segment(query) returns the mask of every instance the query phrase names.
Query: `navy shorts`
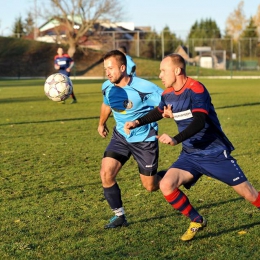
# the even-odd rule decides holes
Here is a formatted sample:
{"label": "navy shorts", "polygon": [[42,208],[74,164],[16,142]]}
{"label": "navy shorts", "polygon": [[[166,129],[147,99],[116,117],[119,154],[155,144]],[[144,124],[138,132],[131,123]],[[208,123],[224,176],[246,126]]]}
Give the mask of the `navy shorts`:
{"label": "navy shorts", "polygon": [[112,137],[110,142],[108,145],[104,154],[104,157],[110,157],[115,159],[119,161],[123,165],[130,158],[131,154],[136,161],[138,165],[139,171],[142,175],[151,176],[157,174],[158,162],[158,158],[159,152],[158,141],[150,142],[144,142],[128,143],[124,137],[115,129],[114,129]]}
{"label": "navy shorts", "polygon": [[190,172],[194,177],[193,182],[183,185],[187,188],[190,188],[190,186],[194,185],[201,176],[204,175],[211,177],[225,183],[230,186],[234,186],[242,183],[248,180],[247,179],[242,170],[238,165],[236,161],[228,152],[224,150],[224,151],[219,154],[215,156],[211,156],[205,155],[206,156],[201,156],[189,154],[182,152],[177,160],[170,168],[176,168],[184,170]]}

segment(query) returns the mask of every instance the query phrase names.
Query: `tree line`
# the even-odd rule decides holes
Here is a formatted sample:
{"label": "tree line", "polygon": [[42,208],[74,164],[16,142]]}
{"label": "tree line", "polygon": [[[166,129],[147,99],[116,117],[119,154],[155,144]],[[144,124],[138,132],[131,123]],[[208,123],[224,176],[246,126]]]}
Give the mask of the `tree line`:
{"label": "tree line", "polygon": [[[120,0],[70,0],[65,1],[55,0],[48,0],[45,5],[49,8],[40,11],[36,8],[28,14],[24,21],[21,16],[15,20],[11,36],[19,38],[36,32],[35,21],[36,17],[41,17],[47,21],[54,18],[62,26],[66,28],[66,38],[58,37],[58,41],[69,46],[69,53],[72,57],[76,50],[80,45],[83,38],[87,35],[88,39],[94,36],[94,31],[99,29],[94,28],[94,24],[101,20],[105,20],[113,22],[119,21],[124,13],[124,9]],[[242,38],[258,38],[260,27],[260,4],[255,15],[247,19],[243,11],[244,1],[241,1],[235,10],[231,13],[227,19],[225,32],[223,34],[214,19],[203,19],[194,22],[190,29],[186,40],[179,37],[167,26],[159,33],[155,31],[143,34],[143,38],[147,40],[156,40],[161,41],[164,36],[164,46],[165,50],[172,50],[172,45],[177,43],[184,46],[187,39],[207,39],[211,38],[220,39],[227,39],[231,38],[235,43]],[[75,29],[75,23],[80,24],[80,28]]]}

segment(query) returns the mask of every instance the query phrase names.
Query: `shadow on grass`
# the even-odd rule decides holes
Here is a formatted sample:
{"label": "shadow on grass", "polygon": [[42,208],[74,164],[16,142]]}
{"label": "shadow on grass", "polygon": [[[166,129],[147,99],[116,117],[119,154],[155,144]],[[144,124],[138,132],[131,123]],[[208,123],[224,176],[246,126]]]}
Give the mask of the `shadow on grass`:
{"label": "shadow on grass", "polygon": [[[148,218],[143,219],[138,221],[134,221],[128,224],[131,224],[129,225],[136,223],[142,223],[142,222],[146,223],[153,220],[158,219],[163,219],[168,217],[172,217],[172,216],[177,214],[177,215],[181,216],[181,213],[173,209],[172,212],[172,214],[162,215],[154,217]],[[204,205],[200,207],[196,207],[197,211],[199,209],[210,208],[215,206],[219,206],[228,203],[240,200],[243,200],[243,198],[234,198],[236,199],[232,199],[224,201],[219,202],[219,201],[215,203],[211,203],[207,205]]]}
{"label": "shadow on grass", "polygon": [[99,119],[99,116],[95,116],[97,117],[91,117],[75,118],[63,119],[59,119],[43,121],[31,121],[19,122],[13,123],[7,122],[9,123],[0,124],[0,126],[15,125],[32,124],[46,123],[59,122],[75,121],[82,120],[86,120]]}
{"label": "shadow on grass", "polygon": [[208,233],[204,235],[198,237],[199,239],[208,238],[217,237],[223,235],[221,234],[225,234],[236,231],[240,231],[246,229],[247,229],[260,225],[260,220],[259,222],[255,222],[250,224],[246,224],[241,226],[231,228],[220,231],[216,233]]}
{"label": "shadow on grass", "polygon": [[27,102],[36,102],[46,100],[46,96],[44,96],[44,93],[42,97],[37,96],[25,97],[10,98],[4,99],[0,99],[0,104],[19,103],[18,102],[20,103]]}
{"label": "shadow on grass", "polygon": [[216,109],[222,109],[231,108],[240,107],[251,106],[255,106],[260,105],[260,102],[256,102],[252,103],[239,104],[228,106],[220,107],[216,107]]}

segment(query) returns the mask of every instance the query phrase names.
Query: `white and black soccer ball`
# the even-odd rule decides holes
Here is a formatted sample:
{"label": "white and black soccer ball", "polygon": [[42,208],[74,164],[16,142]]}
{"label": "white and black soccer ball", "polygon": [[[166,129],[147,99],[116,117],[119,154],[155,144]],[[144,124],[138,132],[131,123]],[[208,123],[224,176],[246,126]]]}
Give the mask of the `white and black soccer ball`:
{"label": "white and black soccer ball", "polygon": [[67,99],[71,94],[73,89],[73,85],[72,82],[69,77],[63,74],[59,73],[57,73],[50,75],[46,80],[44,86],[44,92],[47,97],[53,101],[63,101]]}

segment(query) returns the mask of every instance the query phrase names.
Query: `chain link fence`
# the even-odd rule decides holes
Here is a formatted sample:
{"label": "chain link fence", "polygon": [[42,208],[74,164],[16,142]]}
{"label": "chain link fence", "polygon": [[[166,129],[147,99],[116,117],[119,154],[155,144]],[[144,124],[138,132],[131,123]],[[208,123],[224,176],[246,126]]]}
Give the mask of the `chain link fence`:
{"label": "chain link fence", "polygon": [[[142,34],[141,32],[137,32],[131,36],[131,39],[123,39],[122,32],[106,32],[106,39],[102,43],[103,50],[108,51],[112,49],[117,49],[118,47],[123,45],[127,48],[129,55],[136,57],[155,59],[160,59],[169,54],[177,51],[181,47],[185,51],[187,56],[185,58],[188,63],[203,67],[204,63],[202,61],[206,57],[211,58],[211,68],[229,70],[259,70],[260,66],[260,42],[258,38],[242,38],[236,41],[231,38],[227,38],[221,39],[217,38],[189,39],[184,42],[178,39],[165,39],[165,37],[152,34]],[[209,65],[206,66],[208,69]]]}

